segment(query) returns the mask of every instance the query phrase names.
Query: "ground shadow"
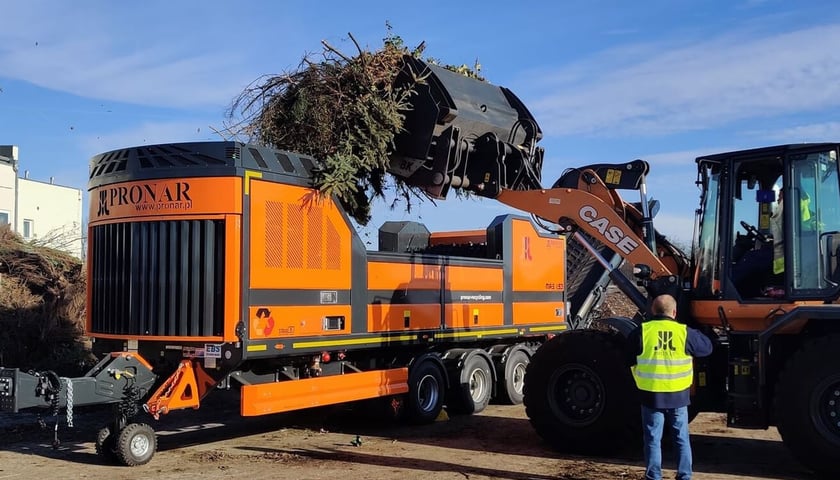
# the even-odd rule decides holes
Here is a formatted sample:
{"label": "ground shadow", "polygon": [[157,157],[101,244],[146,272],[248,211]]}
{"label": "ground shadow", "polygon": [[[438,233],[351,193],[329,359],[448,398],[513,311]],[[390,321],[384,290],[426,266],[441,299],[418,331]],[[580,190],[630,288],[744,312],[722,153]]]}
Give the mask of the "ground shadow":
{"label": "ground shadow", "polygon": [[[287,449],[283,450],[251,447],[243,447],[239,449],[264,454],[281,454],[298,456],[315,460],[344,462],[378,466],[388,468],[413,470],[431,472],[456,472],[469,479],[472,475],[494,478],[516,480],[543,480],[556,479],[556,475],[545,475],[517,472],[467,465],[418,458],[375,455],[362,452],[328,449],[311,450],[303,449]],[[563,477],[569,480],[586,480],[567,477]]]}
{"label": "ground shadow", "polygon": [[[502,409],[471,416],[456,416],[429,425],[411,426],[383,419],[374,415],[344,406],[313,409],[290,413],[247,418],[239,416],[238,396],[233,392],[221,392],[208,397],[197,411],[175,411],[157,421],[142,415],[140,421],[150,423],[158,432],[159,452],[286,429],[296,429],[347,434],[348,441],[356,436],[375,437],[444,448],[562,460],[580,460],[642,468],[641,450],[635,446],[618,455],[609,457],[584,457],[555,451],[537,435],[527,419],[498,416],[509,410]],[[780,441],[738,438],[732,436],[692,435],[696,472],[748,476],[772,480],[799,480],[810,478],[806,470],[795,461]],[[61,459],[82,464],[102,464],[102,460],[89,449],[98,429],[108,421],[110,412],[106,410],[77,412],[75,429],[60,427],[59,436],[63,444],[57,451],[50,448],[52,437],[52,422],[41,431],[5,425],[0,417],[0,449]],[[542,478],[484,468],[408,458],[394,458],[336,449],[328,453],[302,448],[287,453],[315,458],[382,465],[433,471],[453,471],[515,479]],[[665,446],[666,468],[673,469],[672,452]]]}

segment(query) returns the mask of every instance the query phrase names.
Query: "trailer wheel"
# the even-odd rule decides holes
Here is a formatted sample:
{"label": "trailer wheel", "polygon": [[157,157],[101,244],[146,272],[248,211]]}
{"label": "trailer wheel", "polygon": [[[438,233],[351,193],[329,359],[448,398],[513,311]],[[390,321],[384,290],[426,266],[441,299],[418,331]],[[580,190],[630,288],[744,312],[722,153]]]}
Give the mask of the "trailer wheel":
{"label": "trailer wheel", "polygon": [[408,381],[409,385],[408,398],[405,407],[405,417],[410,423],[420,424],[433,422],[439,415],[444,403],[444,390],[445,384],[443,374],[440,368],[431,361],[424,361],[411,370]]}
{"label": "trailer wheel", "polygon": [[482,412],[489,403],[492,396],[493,377],[491,364],[485,356],[473,350],[466,359],[458,374],[459,382],[451,390],[452,394],[448,407],[448,411],[455,414],[470,414]]}
{"label": "trailer wheel", "polygon": [[542,438],[557,449],[588,454],[606,454],[639,443],[641,426],[640,413],[637,391],[623,353],[623,340],[616,334],[596,331],[576,330],[561,334],[541,346],[531,359],[526,372],[524,388],[524,401],[530,422]]}
{"label": "trailer wheel", "polygon": [[117,456],[115,452],[116,439],[109,426],[105,426],[98,431],[95,446],[95,450],[98,455],[109,462],[114,462],[117,460]]}
{"label": "trailer wheel", "polygon": [[499,400],[507,404],[516,405],[522,403],[524,397],[523,392],[525,373],[530,360],[527,354],[521,350],[514,350],[504,363],[504,374],[499,383]]}
{"label": "trailer wheel", "polygon": [[830,478],[838,478],[840,474],[840,463],[836,462],[840,454],[840,364],[835,360],[840,347],[840,335],[832,335],[807,343],[789,359],[779,377],[776,389],[775,414],[778,429],[784,443],[801,463]]}
{"label": "trailer wheel", "polygon": [[147,424],[137,423],[132,423],[123,428],[120,432],[116,442],[115,452],[122,463],[127,466],[136,466],[143,465],[149,462],[154,455],[157,447],[157,441],[153,428]]}

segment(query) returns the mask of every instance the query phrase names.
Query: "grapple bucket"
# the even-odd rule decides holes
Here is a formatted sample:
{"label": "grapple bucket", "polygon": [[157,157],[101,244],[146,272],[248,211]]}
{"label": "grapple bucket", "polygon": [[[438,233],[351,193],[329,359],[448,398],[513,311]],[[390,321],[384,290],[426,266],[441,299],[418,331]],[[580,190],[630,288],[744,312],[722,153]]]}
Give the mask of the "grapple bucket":
{"label": "grapple bucket", "polygon": [[537,122],[524,105],[510,90],[453,72],[441,67],[407,56],[402,74],[397,79],[398,86],[405,86],[418,77],[424,80],[414,86],[417,95],[412,96],[410,110],[405,112],[404,131],[395,138],[395,152],[390,160],[389,172],[404,179],[408,184],[421,188],[433,198],[444,199],[450,188],[463,188],[482,196],[495,197],[503,189],[529,189],[540,188],[543,151],[536,145],[542,134]]}

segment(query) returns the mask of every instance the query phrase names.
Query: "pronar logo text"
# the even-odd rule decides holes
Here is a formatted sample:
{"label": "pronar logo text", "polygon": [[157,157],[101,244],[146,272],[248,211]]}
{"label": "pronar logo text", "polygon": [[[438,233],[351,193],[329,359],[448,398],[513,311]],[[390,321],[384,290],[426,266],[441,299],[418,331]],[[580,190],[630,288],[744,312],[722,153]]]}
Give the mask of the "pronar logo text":
{"label": "pronar logo text", "polygon": [[99,191],[97,216],[107,216],[111,214],[111,209],[115,207],[132,206],[139,212],[146,211],[191,209],[193,204],[189,192],[191,185],[187,182],[162,182],[160,183],[150,183],[127,186],[118,186],[103,189]]}

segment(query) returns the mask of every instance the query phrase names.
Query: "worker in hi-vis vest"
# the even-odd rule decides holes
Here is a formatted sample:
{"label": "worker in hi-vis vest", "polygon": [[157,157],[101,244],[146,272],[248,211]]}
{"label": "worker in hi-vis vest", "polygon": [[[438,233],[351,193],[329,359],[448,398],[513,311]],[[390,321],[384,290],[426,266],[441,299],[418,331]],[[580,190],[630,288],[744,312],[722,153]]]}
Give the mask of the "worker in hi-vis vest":
{"label": "worker in hi-vis vest", "polygon": [[[780,189],[778,193],[777,205],[770,218],[770,231],[773,238],[773,274],[778,275],[784,272],[784,241],[783,218],[783,189]],[[800,190],[800,212],[799,221],[802,226],[802,230],[805,231],[815,228],[811,220],[810,203],[810,198],[805,192]]]}
{"label": "worker in hi-vis vest", "polygon": [[670,295],[660,295],[653,299],[651,306],[651,318],[632,331],[628,338],[628,360],[640,395],[646,468],[645,480],[662,480],[662,468],[661,440],[665,427],[671,434],[678,451],[677,480],[690,480],[692,473],[692,457],[689,439],[688,416],[688,406],[690,402],[690,389],[693,379],[693,357],[702,357],[710,355],[713,347],[708,337],[699,331],[676,321],[676,299]]}

